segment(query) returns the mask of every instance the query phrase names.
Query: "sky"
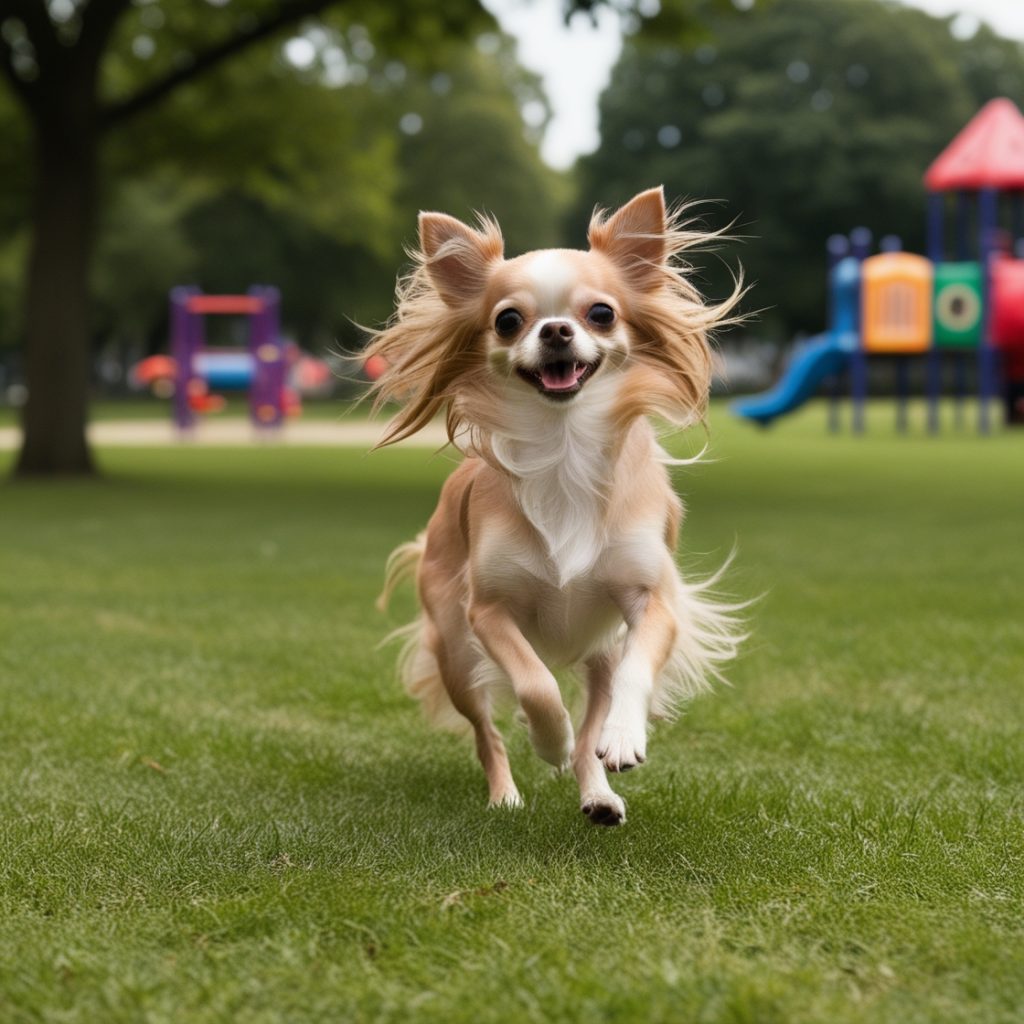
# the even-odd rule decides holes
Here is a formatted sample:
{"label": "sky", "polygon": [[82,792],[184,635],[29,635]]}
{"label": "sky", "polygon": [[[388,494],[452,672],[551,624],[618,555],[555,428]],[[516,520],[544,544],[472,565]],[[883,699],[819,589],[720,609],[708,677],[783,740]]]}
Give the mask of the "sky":
{"label": "sky", "polygon": [[[542,156],[549,165],[566,169],[579,155],[593,150],[598,145],[598,100],[621,50],[621,33],[618,15],[607,9],[599,9],[596,25],[585,16],[577,15],[568,29],[561,17],[562,0],[484,0],[484,4],[496,15],[503,28],[517,40],[519,62],[540,75],[554,111],[543,141]],[[978,18],[987,22],[1004,36],[1024,40],[1024,0],[901,0],[905,4],[939,15],[961,15],[957,28],[969,37]],[[744,6],[747,0],[732,0],[738,6]]]}

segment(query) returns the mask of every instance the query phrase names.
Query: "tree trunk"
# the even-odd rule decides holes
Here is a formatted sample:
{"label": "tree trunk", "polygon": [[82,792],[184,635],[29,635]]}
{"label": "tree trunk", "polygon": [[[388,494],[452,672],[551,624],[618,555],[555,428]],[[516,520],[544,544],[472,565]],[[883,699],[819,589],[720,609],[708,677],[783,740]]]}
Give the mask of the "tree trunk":
{"label": "tree trunk", "polygon": [[32,213],[33,236],[28,268],[26,307],[26,380],[29,396],[22,415],[23,441],[15,472],[18,476],[92,474],[96,471],[86,437],[90,358],[89,270],[95,223],[98,131],[92,105],[79,94],[66,110],[50,108],[37,114],[35,121],[35,190]]}

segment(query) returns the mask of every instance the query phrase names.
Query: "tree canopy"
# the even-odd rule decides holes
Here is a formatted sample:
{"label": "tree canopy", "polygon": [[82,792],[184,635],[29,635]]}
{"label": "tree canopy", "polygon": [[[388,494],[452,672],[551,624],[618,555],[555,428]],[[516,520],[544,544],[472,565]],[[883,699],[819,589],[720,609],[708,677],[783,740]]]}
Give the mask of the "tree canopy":
{"label": "tree canopy", "polygon": [[[535,79],[515,63],[513,47],[479,11],[469,21],[479,29],[467,38],[455,37],[444,23],[422,31],[440,40],[427,60],[414,53],[408,62],[395,56],[410,51],[404,35],[384,52],[365,24],[323,19],[239,55],[214,71],[180,87],[146,117],[131,120],[109,139],[104,151],[96,252],[92,267],[94,338],[160,346],[168,287],[188,279],[211,291],[235,291],[257,280],[282,287],[286,325],[304,344],[319,347],[357,344],[356,322],[379,322],[389,314],[396,272],[414,238],[417,209],[436,206],[468,217],[474,207],[494,211],[508,223],[511,244],[556,244],[565,183],[539,159],[537,129],[524,124],[520,108],[526,103],[545,112],[547,103]],[[28,132],[12,97],[0,91],[0,131],[15,143],[0,154],[0,175],[10,186],[0,199],[0,223],[8,229],[0,246],[0,346],[20,343],[19,303],[20,271],[28,230]],[[115,97],[131,87],[133,51],[148,55],[159,37],[163,62],[182,28],[148,27],[144,7],[131,11],[113,52],[109,91]]]}
{"label": "tree canopy", "polygon": [[[110,148],[111,203],[105,205],[97,267],[102,274],[112,230],[134,231],[136,247],[147,244],[142,221],[116,217],[128,196],[148,187],[156,204],[178,205],[179,216],[165,218],[165,233],[181,237],[191,252],[170,277],[165,266],[164,285],[187,277],[211,291],[234,291],[262,279],[282,288],[286,326],[307,346],[318,348],[358,344],[357,322],[377,323],[389,315],[396,271],[404,262],[404,247],[415,242],[416,211],[434,206],[469,215],[470,204],[492,210],[514,225],[511,242],[542,232],[553,243],[561,214],[557,177],[541,163],[535,144],[526,137],[517,93],[536,93],[536,84],[513,63],[508,42],[488,32],[482,54],[475,41],[447,44],[445,72],[375,57],[358,66],[365,80],[335,86],[324,80],[331,58],[314,73],[297,75],[289,66],[263,78],[257,94],[245,88],[262,70],[251,66],[261,55],[246,57],[182,94]],[[98,287],[101,310],[114,323],[121,304],[115,292]],[[151,171],[145,180],[132,176],[132,164],[142,152]],[[149,278],[155,315],[160,316],[165,295]],[[229,105],[215,98],[229,94],[240,98]],[[168,192],[168,181],[178,182],[178,191]],[[319,48],[329,56],[333,42]]]}

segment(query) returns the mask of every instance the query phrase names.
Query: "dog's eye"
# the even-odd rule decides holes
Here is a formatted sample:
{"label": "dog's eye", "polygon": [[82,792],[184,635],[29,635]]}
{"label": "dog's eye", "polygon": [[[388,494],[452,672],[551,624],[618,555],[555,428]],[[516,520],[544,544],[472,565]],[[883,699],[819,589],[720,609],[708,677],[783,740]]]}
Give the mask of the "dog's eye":
{"label": "dog's eye", "polygon": [[587,314],[587,319],[592,323],[598,326],[606,327],[612,325],[615,319],[615,314],[612,308],[606,304],[600,303],[595,303],[589,310]]}
{"label": "dog's eye", "polygon": [[495,321],[495,329],[498,335],[504,337],[509,337],[515,334],[523,324],[523,317],[516,309],[507,309],[498,314]]}

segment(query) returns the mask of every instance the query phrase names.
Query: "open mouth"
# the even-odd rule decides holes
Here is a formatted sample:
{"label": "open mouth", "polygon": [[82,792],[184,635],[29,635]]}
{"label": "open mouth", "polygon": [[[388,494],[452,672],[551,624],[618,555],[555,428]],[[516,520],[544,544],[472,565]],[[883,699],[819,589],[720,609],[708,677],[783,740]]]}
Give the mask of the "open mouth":
{"label": "open mouth", "polygon": [[599,366],[600,359],[591,364],[571,361],[552,361],[535,370],[526,369],[521,367],[517,368],[518,375],[542,394],[556,400],[565,400],[577,394]]}

